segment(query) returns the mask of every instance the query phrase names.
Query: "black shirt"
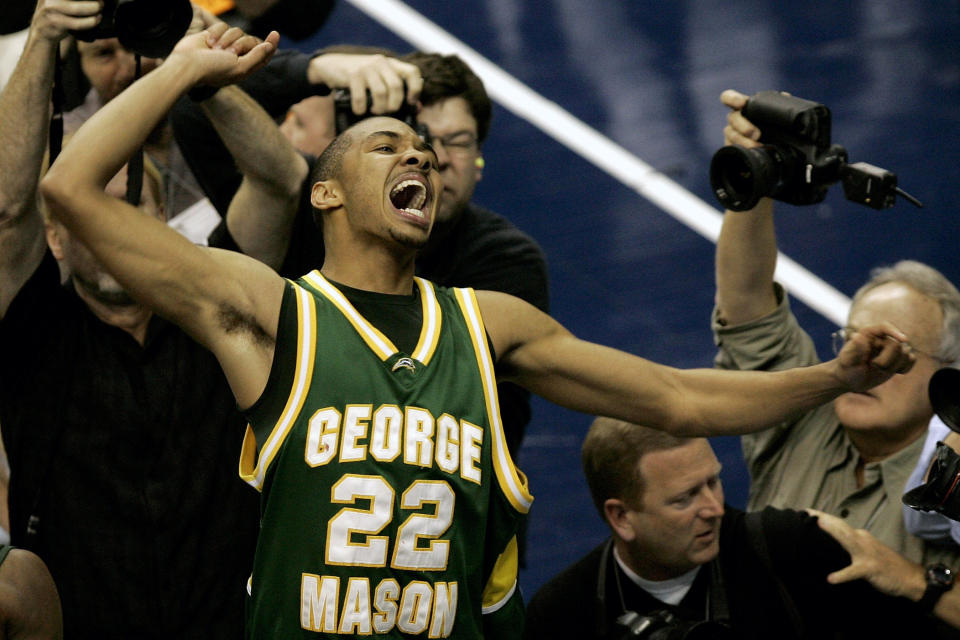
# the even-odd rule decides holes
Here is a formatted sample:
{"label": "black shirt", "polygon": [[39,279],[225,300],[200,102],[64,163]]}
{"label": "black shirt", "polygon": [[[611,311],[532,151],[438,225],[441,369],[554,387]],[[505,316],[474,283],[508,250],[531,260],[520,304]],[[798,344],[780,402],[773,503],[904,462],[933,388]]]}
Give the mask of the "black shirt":
{"label": "black shirt", "polygon": [[[245,426],[217,360],[178,328],[157,317],[151,319],[144,347],[122,330],[99,321],[70,287],[60,286],[58,267],[49,253],[12,302],[0,326],[0,423],[11,469],[9,500],[12,543],[35,551],[47,564],[60,591],[66,638],[241,638],[245,589],[255,545],[258,503],[256,491],[238,479],[237,466]],[[35,536],[27,533],[30,515],[38,517]]]}
{"label": "black shirt", "polygon": [[[706,620],[708,608],[716,615],[716,605],[708,605],[707,597],[716,574],[721,576],[730,627],[735,638],[776,639],[801,638],[956,638],[958,633],[922,614],[909,599],[884,596],[862,580],[835,586],[826,582],[826,575],[849,564],[849,555],[804,512],[767,508],[762,512],[760,530],[767,549],[772,573],[747,530],[746,514],[728,506],[721,525],[719,561],[702,566],[691,588],[678,606],[667,605],[644,591],[623,574],[612,557],[606,558],[604,575],[599,575],[603,558],[611,554],[608,544],[601,545],[548,582],[533,597],[528,608],[524,640],[563,638],[592,639],[624,637],[626,629],[615,622],[625,609],[646,615],[658,610],[667,610],[690,622]],[[625,598],[621,604],[617,585],[618,577]]]}

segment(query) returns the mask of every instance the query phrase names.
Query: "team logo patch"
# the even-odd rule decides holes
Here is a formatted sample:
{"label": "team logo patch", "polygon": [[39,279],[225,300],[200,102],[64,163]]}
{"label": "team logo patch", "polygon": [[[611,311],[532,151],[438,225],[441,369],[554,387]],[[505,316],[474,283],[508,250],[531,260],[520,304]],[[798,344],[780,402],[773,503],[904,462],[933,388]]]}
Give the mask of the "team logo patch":
{"label": "team logo patch", "polygon": [[416,366],[415,361],[411,358],[407,357],[403,357],[398,359],[391,369],[391,372],[395,372],[403,368],[409,369],[412,373],[416,371]]}

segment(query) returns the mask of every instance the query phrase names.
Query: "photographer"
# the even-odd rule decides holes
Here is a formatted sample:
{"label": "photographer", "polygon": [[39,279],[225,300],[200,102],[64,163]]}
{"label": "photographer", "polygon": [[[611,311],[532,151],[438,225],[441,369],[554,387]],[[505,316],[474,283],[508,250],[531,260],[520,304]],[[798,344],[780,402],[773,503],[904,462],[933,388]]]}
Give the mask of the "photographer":
{"label": "photographer", "polygon": [[[257,506],[256,496],[236,480],[236,455],[246,426],[216,359],[193,339],[134,300],[64,226],[43,216],[37,192],[50,120],[49,113],[57,46],[70,29],[89,28],[98,22],[99,3],[68,0],[40,0],[36,8],[27,45],[11,79],[0,95],[0,419],[11,470],[9,500],[12,544],[34,551],[47,565],[61,597],[64,637],[109,639],[190,638],[234,640],[242,636],[245,587],[255,543]],[[157,172],[146,163],[138,217],[163,218],[163,192]],[[106,187],[111,196],[124,198],[125,171]]]}
{"label": "photographer", "polygon": [[[888,381],[868,394],[846,394],[815,410],[801,414],[775,428],[742,437],[743,450],[751,476],[748,511],[770,506],[781,508],[815,508],[841,517],[853,527],[863,528],[912,561],[928,565],[941,562],[956,569],[960,564],[960,546],[943,547],[925,542],[905,530],[900,501],[907,478],[917,462],[933,411],[926,391],[931,377],[938,368],[960,357],[960,292],[935,269],[912,260],[876,270],[854,296],[846,327],[833,334],[838,346],[866,325],[889,322],[908,335],[917,363],[909,373]],[[819,362],[812,340],[796,322],[786,292],[773,280],[777,253],[772,200],[764,197],[752,210],[726,212],[716,250],[717,305],[713,315],[713,329],[719,350],[715,366],[725,369],[780,370]],[[758,148],[761,131],[741,114],[748,97],[730,89],[720,99],[732,109],[724,132],[726,143]]]}
{"label": "photographer", "polygon": [[[912,602],[923,596],[923,568],[881,545],[866,532],[856,532],[850,545],[856,569],[844,569],[851,562],[843,547],[818,527],[816,518],[799,511],[771,509],[749,514],[725,506],[719,475],[720,467],[707,439],[679,437],[603,416],[594,421],[582,446],[583,469],[596,507],[611,529],[612,537],[541,588],[529,603],[524,637],[528,640],[564,637],[584,639],[655,638],[763,638],[955,637],[955,633],[930,617]],[[842,585],[828,582],[828,575],[843,569],[876,580],[876,588],[861,579]],[[952,616],[953,610],[943,604],[936,609],[937,615]],[[847,541],[848,531],[831,527],[831,532]],[[911,578],[901,583],[894,579],[882,582],[891,575]],[[884,561],[876,566],[870,563],[880,557]]]}

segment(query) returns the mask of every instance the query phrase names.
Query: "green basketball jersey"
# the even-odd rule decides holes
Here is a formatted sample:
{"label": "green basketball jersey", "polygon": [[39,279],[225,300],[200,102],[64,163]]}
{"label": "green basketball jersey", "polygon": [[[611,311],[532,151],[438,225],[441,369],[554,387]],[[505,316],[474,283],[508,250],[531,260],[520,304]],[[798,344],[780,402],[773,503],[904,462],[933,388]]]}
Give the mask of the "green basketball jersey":
{"label": "green basketball jersey", "polygon": [[261,530],[249,587],[248,632],[249,638],[336,637],[359,635],[436,638],[519,638],[522,626],[522,607],[517,590],[516,529],[532,502],[525,479],[510,459],[500,421],[493,364],[477,302],[471,289],[443,289],[417,277],[423,315],[419,341],[412,354],[398,352],[392,342],[357,312],[341,292],[316,270],[285,288],[274,361],[265,392],[248,413],[251,425],[243,446],[240,475],[261,492]]}

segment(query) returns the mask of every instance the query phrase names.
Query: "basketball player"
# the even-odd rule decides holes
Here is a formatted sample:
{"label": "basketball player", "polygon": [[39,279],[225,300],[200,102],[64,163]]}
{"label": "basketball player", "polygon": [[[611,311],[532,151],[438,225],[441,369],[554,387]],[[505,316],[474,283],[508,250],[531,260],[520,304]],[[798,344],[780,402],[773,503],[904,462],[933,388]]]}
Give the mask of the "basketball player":
{"label": "basketball player", "polygon": [[240,463],[242,476],[261,492],[261,531],[250,583],[248,635],[255,638],[381,634],[390,637],[512,638],[520,635],[522,608],[516,586],[515,526],[532,502],[524,478],[511,463],[500,426],[494,380],[495,372],[571,409],[616,417],[694,436],[740,433],[762,428],[852,389],[866,389],[911,366],[907,337],[891,326],[860,330],[834,361],[810,368],[771,373],[678,370],[578,339],[533,306],[500,292],[442,289],[414,277],[414,256],[430,235],[441,187],[435,152],[406,125],[391,118],[366,118],[334,141],[319,158],[310,198],[322,221],[326,253],[324,266],[293,283],[247,256],[197,247],[122,201],[107,197],[102,189],[180,94],[195,85],[232,83],[264,63],[276,46],[276,35],[260,44],[223,25],[183,39],[162,65],[108,104],[77,133],[41,185],[53,214],[86,244],[132,295],[175,322],[215,353],[250,424]]}

